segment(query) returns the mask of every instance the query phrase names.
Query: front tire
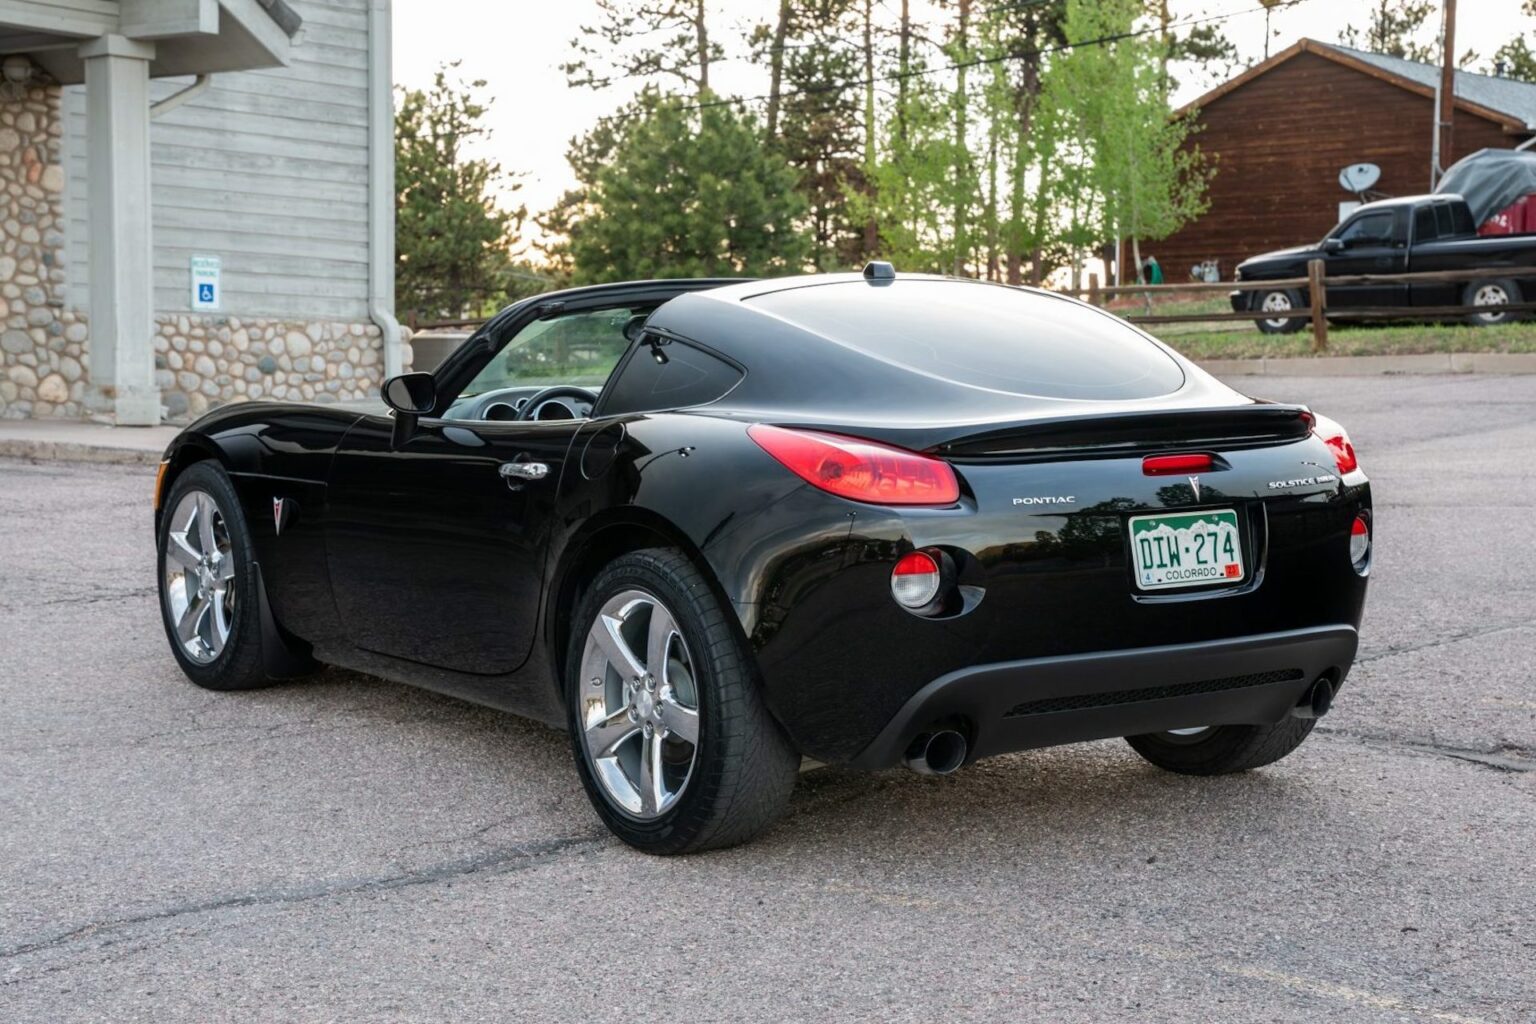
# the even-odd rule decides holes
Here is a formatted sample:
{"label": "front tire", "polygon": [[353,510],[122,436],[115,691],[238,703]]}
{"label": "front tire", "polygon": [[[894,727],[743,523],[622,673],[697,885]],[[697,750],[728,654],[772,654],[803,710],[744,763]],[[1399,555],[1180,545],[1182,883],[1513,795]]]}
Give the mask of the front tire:
{"label": "front tire", "polygon": [[1180,774],[1203,776],[1227,774],[1245,771],[1274,763],[1294,751],[1309,735],[1316,720],[1290,717],[1275,725],[1229,725],[1125,737],[1128,744],[1147,761],[1160,768]]}
{"label": "front tire", "polygon": [[[1299,292],[1293,289],[1276,289],[1257,293],[1254,308],[1258,311],[1282,313],[1305,307]],[[1281,334],[1292,333],[1301,329],[1307,322],[1302,318],[1285,318],[1277,316],[1273,318],[1258,320],[1257,325],[1262,332],[1268,334]]]}
{"label": "front tire", "polygon": [[1519,287],[1514,281],[1505,279],[1488,279],[1474,281],[1468,285],[1463,295],[1463,306],[1489,307],[1491,311],[1470,314],[1467,319],[1469,323],[1479,326],[1489,326],[1510,322],[1517,319],[1518,314],[1507,311],[1497,311],[1499,307],[1521,302]]}
{"label": "front tire", "polygon": [[675,854],[732,846],[756,836],[781,816],[796,781],[800,759],[764,704],[749,652],[704,577],[686,557],[674,550],[648,549],[621,556],[600,572],[578,602],[567,659],[566,702],[577,771],[598,815],[617,837],[646,853]]}
{"label": "front tire", "polygon": [[184,673],[198,686],[219,691],[251,689],[271,683],[263,667],[254,548],[241,505],[226,472],[215,462],[204,461],[192,465],[176,479],[167,496],[159,528],[157,568],[163,624],[174,656]]}

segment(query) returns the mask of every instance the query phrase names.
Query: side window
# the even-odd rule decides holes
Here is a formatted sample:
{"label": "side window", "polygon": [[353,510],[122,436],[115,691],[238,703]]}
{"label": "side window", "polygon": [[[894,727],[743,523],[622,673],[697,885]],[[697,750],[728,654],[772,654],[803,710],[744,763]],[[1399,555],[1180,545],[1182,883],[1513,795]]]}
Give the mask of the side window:
{"label": "side window", "polygon": [[675,409],[705,404],[721,398],[743,378],[743,371],[733,363],[680,340],[647,334],[632,352],[604,391],[599,412],[603,415]]}
{"label": "side window", "polygon": [[1394,230],[1395,217],[1391,211],[1381,211],[1361,216],[1347,225],[1339,237],[1349,246],[1381,245],[1389,245],[1397,241]]}
{"label": "side window", "polygon": [[1451,235],[1456,236],[1472,235],[1476,233],[1477,227],[1472,218],[1469,207],[1464,203],[1447,203],[1446,208],[1449,213],[1452,226]]}
{"label": "side window", "polygon": [[1434,207],[1436,217],[1438,237],[1451,237],[1457,234],[1451,205],[1447,203],[1437,203]]}
{"label": "side window", "polygon": [[1436,207],[1428,205],[1417,208],[1415,212],[1414,240],[1417,244],[1432,241],[1438,237],[1439,233],[1436,215]]}

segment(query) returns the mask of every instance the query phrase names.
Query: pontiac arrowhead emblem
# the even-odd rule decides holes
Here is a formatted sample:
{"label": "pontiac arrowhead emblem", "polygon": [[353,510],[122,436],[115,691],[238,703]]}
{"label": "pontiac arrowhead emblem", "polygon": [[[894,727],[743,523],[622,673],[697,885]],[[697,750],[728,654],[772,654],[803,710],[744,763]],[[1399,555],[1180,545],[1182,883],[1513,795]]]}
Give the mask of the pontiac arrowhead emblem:
{"label": "pontiac arrowhead emblem", "polygon": [[273,514],[275,530],[276,535],[280,535],[283,527],[285,518],[284,514],[286,510],[286,499],[282,498],[273,498]]}
{"label": "pontiac arrowhead emblem", "polygon": [[1201,486],[1198,476],[1190,476],[1188,479],[1192,488],[1195,500],[1197,501],[1201,500]]}

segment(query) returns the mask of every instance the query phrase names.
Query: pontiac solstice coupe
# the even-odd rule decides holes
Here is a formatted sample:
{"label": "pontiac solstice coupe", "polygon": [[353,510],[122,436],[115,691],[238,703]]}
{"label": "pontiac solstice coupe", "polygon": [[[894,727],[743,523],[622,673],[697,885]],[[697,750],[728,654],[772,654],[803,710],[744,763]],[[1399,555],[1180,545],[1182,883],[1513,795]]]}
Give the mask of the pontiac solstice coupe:
{"label": "pontiac solstice coupe", "polygon": [[199,686],[243,690],[331,663],[458,696],[569,729],[578,773],[600,818],[623,840],[647,852],[674,853],[739,843],[766,828],[784,808],[802,761],[946,774],[983,756],[1119,735],[1155,766],[1201,776],[1265,766],[1297,748],[1332,701],[1353,662],[1372,555],[1371,490],[1344,429],[1302,406],[1246,398],[1112,314],[1054,294],[976,282],[899,274],[877,262],[861,273],[752,281],[688,280],[593,286],[523,300],[491,319],[433,371],[390,379],[376,408],[253,402],[218,408],[184,430],[164,453],[154,501],[161,607],[173,657]]}

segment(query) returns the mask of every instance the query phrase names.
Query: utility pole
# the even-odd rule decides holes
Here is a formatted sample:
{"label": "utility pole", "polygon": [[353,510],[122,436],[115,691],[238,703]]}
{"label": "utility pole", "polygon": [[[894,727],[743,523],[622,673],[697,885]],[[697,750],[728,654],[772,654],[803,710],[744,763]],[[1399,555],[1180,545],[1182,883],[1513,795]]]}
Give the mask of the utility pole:
{"label": "utility pole", "polygon": [[1452,161],[1453,122],[1455,91],[1455,34],[1456,0],[1443,0],[1442,59],[1440,82],[1437,99],[1438,105],[1431,187],[1437,184],[1446,164]]}

